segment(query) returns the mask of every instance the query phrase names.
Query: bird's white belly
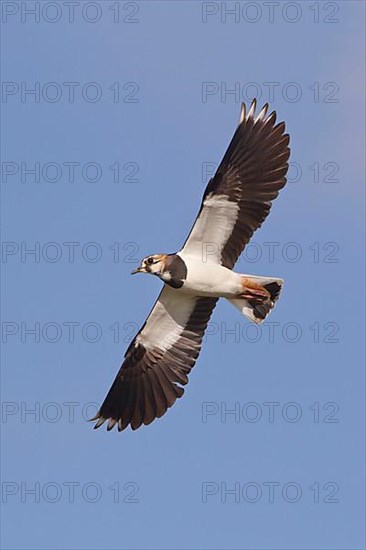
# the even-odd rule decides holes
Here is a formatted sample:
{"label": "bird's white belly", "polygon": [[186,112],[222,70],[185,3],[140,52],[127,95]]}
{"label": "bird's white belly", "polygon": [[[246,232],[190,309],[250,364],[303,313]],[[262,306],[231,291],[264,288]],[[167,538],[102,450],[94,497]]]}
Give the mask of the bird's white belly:
{"label": "bird's white belly", "polygon": [[240,275],[218,264],[210,262],[204,262],[196,257],[186,256],[179,252],[187,267],[187,277],[181,290],[183,292],[187,292],[198,296],[217,297],[231,297],[241,292],[242,288]]}

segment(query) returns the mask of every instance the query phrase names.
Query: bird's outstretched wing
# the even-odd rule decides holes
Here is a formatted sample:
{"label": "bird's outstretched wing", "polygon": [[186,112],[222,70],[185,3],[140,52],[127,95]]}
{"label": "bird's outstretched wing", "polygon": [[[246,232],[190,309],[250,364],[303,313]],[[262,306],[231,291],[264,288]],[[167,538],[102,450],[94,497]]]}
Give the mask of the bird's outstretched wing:
{"label": "bird's outstretched wing", "polygon": [[105,400],[97,414],[92,420],[96,420],[95,429],[109,419],[107,430],[112,429],[117,423],[119,432],[130,424],[132,429],[151,423],[154,419],[163,415],[184,392],[182,386],[187,384],[188,376],[199,354],[204,333],[217,298],[198,298],[182,294],[169,287],[165,286],[144,325],[128,348],[122,365]]}
{"label": "bird's outstretched wing", "polygon": [[204,257],[204,261],[215,262],[232,269],[242,251],[250,239],[255,230],[259,228],[269,213],[272,201],[277,197],[280,189],[285,185],[289,154],[289,134],[284,134],[285,122],[276,125],[276,113],[274,112],[267,117],[268,104],[256,115],[256,102],[254,99],[248,112],[243,103],[239,124],[225,155],[214,176],[209,182],[206,188],[199,213],[182,250],[183,254]]}

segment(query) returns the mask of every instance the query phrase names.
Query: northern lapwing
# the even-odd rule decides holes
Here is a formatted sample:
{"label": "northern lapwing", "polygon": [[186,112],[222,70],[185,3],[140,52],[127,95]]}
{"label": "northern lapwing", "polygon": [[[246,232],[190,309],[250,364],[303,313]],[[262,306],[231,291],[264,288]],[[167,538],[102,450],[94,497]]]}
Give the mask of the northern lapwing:
{"label": "northern lapwing", "polygon": [[282,279],[241,274],[232,270],[241,252],[268,215],[273,201],[285,185],[290,150],[284,122],[276,124],[276,112],[267,115],[267,103],[256,116],[256,100],[252,100],[249,112],[243,103],[239,123],[229,146],[215,174],[206,187],[198,215],[182,249],[174,254],[156,254],[145,257],[134,273],[147,273],[159,277],[164,284],[159,296],[142,328],[128,347],[121,367],[99,411],[92,420],[96,420],[95,429],[108,420],[107,431],[117,424],[119,432],[129,425],[134,430],[162,416],[184,392],[183,386],[187,384],[189,374],[200,352],[203,336],[213,310],[219,298],[224,297],[253,322],[261,324],[276,303],[283,283]]}

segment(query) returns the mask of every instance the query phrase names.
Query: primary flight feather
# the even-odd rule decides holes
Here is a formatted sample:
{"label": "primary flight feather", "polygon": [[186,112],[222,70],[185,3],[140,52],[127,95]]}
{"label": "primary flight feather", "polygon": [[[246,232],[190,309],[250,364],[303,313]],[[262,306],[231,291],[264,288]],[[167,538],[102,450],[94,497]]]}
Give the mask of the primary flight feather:
{"label": "primary flight feather", "polygon": [[276,124],[276,112],[267,115],[268,103],[256,115],[256,100],[253,100],[248,113],[243,103],[239,123],[228,148],[214,176],[207,185],[197,218],[181,251],[175,254],[154,254],[143,259],[139,268],[132,273],[148,273],[158,276],[165,284],[145,323],[127,349],[123,363],[98,413],[92,420],[96,420],[95,429],[108,420],[107,430],[112,429],[117,424],[119,432],[130,425],[133,430],[162,416],[184,392],[183,386],[188,383],[188,376],[199,354],[204,333],[217,300],[222,296],[227,299],[253,322],[260,323],[265,319],[279,297],[283,280],[271,277],[261,277],[235,273],[232,268],[256,229],[260,227],[269,213],[273,201],[285,184],[290,150],[284,122]]}

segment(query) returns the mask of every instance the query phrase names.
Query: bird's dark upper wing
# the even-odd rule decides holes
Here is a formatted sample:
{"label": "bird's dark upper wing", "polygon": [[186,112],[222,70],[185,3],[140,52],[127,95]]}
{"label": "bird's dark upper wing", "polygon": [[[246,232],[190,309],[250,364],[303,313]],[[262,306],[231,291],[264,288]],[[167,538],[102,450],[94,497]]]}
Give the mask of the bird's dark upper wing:
{"label": "bird's dark upper wing", "polygon": [[225,155],[214,176],[208,183],[203,197],[200,211],[182,250],[183,254],[204,257],[204,261],[211,261],[232,269],[242,251],[256,229],[260,227],[270,211],[272,201],[276,198],[281,188],[285,185],[290,151],[289,146],[289,135],[285,133],[285,122],[276,125],[276,113],[266,116],[268,107],[267,103],[256,117],[256,103],[254,99],[247,114],[243,103],[239,124]]}
{"label": "bird's dark upper wing", "polygon": [[157,301],[144,325],[127,350],[124,361],[98,413],[92,420],[97,420],[96,429],[109,419],[107,430],[112,429],[116,423],[120,432],[130,424],[132,429],[136,429],[143,424],[147,425],[165,413],[184,392],[182,386],[188,383],[188,375],[195,363],[200,351],[203,335],[217,299],[213,298],[198,298],[181,293],[165,285]]}

